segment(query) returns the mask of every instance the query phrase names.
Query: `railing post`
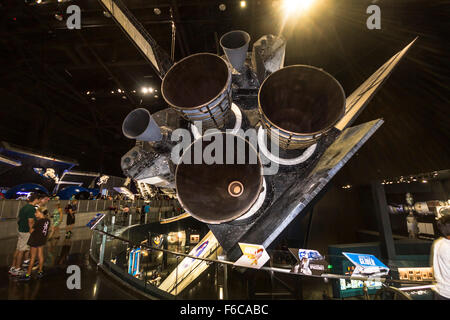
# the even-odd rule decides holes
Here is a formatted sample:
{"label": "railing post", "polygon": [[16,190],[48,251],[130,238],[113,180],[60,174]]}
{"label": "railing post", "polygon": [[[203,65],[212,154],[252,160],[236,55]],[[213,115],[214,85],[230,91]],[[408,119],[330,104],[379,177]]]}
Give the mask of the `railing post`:
{"label": "railing post", "polygon": [[177,299],[178,283],[178,273],[179,261],[179,257],[177,254],[176,259],[176,274],[175,291],[175,299]]}
{"label": "railing post", "polygon": [[224,300],[228,300],[228,266],[227,264],[223,264],[224,271],[224,275],[223,294],[223,298]]}
{"label": "railing post", "polygon": [[4,205],[6,201],[7,200],[3,200],[1,201],[2,203],[0,214],[0,218],[2,218],[4,214],[3,213],[4,209]]}
{"label": "railing post", "polygon": [[112,227],[111,231],[113,232],[114,231],[115,219],[115,215],[112,215],[111,220],[111,229]]}
{"label": "railing post", "polygon": [[18,203],[17,209],[15,217],[16,219],[18,217],[20,209],[22,206],[21,205],[22,201],[21,199]]}
{"label": "railing post", "polygon": [[[102,241],[99,254],[99,260],[98,265],[103,265],[104,257],[105,248],[106,244],[106,234],[103,234],[102,239]],[[104,232],[107,232],[107,226],[105,225],[103,229]]]}

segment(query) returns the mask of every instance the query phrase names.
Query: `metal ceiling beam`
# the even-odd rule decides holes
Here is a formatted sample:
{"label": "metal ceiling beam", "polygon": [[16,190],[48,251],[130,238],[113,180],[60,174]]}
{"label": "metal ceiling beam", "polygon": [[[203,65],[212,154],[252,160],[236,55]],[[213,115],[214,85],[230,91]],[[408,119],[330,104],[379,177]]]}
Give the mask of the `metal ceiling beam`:
{"label": "metal ceiling beam", "polygon": [[171,66],[172,64],[168,55],[156,42],[153,38],[143,26],[120,0],[98,0],[112,16],[117,23],[145,57],[150,61],[156,72],[159,76],[162,79]]}
{"label": "metal ceiling beam", "polygon": [[189,46],[186,40],[186,35],[184,27],[180,22],[180,18],[179,7],[178,1],[174,0],[172,0],[172,7],[174,22],[177,27],[180,36],[176,38],[178,39],[180,43],[179,43],[181,51],[183,57],[190,55],[190,51]]}

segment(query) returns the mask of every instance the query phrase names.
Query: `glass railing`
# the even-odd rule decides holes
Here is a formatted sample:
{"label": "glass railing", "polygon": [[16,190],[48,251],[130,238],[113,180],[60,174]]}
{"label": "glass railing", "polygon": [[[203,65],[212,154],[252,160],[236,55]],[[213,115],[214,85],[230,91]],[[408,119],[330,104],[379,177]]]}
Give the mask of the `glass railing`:
{"label": "glass railing", "polygon": [[[136,208],[142,208],[145,204],[145,200],[134,200],[136,201],[128,200],[78,200],[77,207],[77,213],[94,212],[100,212],[107,211],[111,208],[129,207],[132,210],[136,210]],[[181,212],[181,209],[175,200],[165,200],[154,200],[150,201],[150,213],[156,213],[157,216],[162,218],[166,217],[170,217]],[[14,219],[17,217],[20,209],[28,203],[24,200],[4,200],[0,200],[0,219]],[[50,200],[46,205],[50,213],[56,208],[58,203],[60,203],[62,208],[65,208],[69,202],[69,200]]]}
{"label": "glass railing", "polygon": [[[431,279],[424,278],[419,280],[415,278],[399,280],[397,265],[403,265],[398,259],[393,266],[385,262],[392,269],[388,277],[372,278],[352,275],[354,269],[344,256],[325,256],[325,261],[333,261],[334,265],[327,264],[321,275],[311,274],[307,275],[293,272],[297,262],[294,256],[287,250],[267,250],[270,260],[260,269],[237,267],[231,262],[222,260],[223,251],[219,245],[208,248],[209,252],[201,258],[194,255],[195,244],[186,244],[186,241],[168,241],[170,235],[161,235],[151,232],[151,228],[139,229],[139,224],[120,231],[121,226],[109,214],[96,228],[92,234],[91,257],[101,268],[145,293],[155,297],[167,299],[431,299]],[[161,239],[165,239],[168,243],[161,245]]]}

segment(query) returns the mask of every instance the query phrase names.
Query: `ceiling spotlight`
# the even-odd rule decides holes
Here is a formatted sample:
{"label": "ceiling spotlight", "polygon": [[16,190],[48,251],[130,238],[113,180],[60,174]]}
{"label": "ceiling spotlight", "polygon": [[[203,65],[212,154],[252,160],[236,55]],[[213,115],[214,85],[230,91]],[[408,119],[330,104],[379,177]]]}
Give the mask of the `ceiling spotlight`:
{"label": "ceiling spotlight", "polygon": [[219,5],[219,10],[223,12],[224,11],[226,10],[226,5],[222,3],[222,4]]}
{"label": "ceiling spotlight", "polygon": [[154,95],[154,98],[158,98],[158,95]]}
{"label": "ceiling spotlight", "polygon": [[240,1],[240,6],[241,8],[245,8],[247,5],[246,1]]}
{"label": "ceiling spotlight", "polygon": [[111,93],[114,94],[114,91],[112,89]]}
{"label": "ceiling spotlight", "polygon": [[315,0],[284,0],[283,4],[283,8],[286,14],[288,15],[295,12],[303,12],[307,10],[311,7]]}
{"label": "ceiling spotlight", "polygon": [[120,93],[123,91],[119,88],[117,91]]}
{"label": "ceiling spotlight", "polygon": [[153,10],[156,15],[160,15],[161,14],[161,10],[158,8],[154,8],[154,10]]}
{"label": "ceiling spotlight", "polygon": [[91,97],[91,100],[94,101],[97,99],[95,97]]}
{"label": "ceiling spotlight", "polygon": [[148,92],[148,88],[144,87],[142,87],[141,92],[145,94],[149,93]]}
{"label": "ceiling spotlight", "polygon": [[38,4],[42,3],[42,0],[36,0],[37,5]]}
{"label": "ceiling spotlight", "polygon": [[90,93],[90,91],[87,91],[86,94],[89,95]]}
{"label": "ceiling spotlight", "polygon": [[122,96],[122,99],[126,99],[126,96]]}

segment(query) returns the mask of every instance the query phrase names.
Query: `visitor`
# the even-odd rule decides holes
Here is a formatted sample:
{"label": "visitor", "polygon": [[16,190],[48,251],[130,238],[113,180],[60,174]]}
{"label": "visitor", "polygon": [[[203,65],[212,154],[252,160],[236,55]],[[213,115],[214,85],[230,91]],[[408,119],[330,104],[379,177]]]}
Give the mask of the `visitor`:
{"label": "visitor", "polygon": [[435,292],[435,300],[450,300],[450,215],[446,215],[437,220],[437,226],[443,237],[440,238],[434,241],[432,249],[432,262],[434,277],[436,281]]}
{"label": "visitor", "polygon": [[130,208],[127,206],[125,206],[122,211],[124,216],[125,221],[128,219]]}
{"label": "visitor", "polygon": [[9,268],[9,273],[14,276],[22,275],[21,267],[23,258],[25,252],[29,250],[28,242],[30,235],[30,229],[32,228],[35,221],[35,213],[36,209],[35,206],[39,201],[40,199],[36,193],[31,193],[28,199],[28,203],[19,211],[18,220],[18,236],[17,247],[13,257],[13,263],[10,269]]}
{"label": "visitor", "polygon": [[150,210],[150,202],[146,202],[145,206],[144,207],[144,212],[146,215],[149,214]]}
{"label": "visitor", "polygon": [[32,269],[37,255],[39,260],[39,268],[37,276],[39,279],[43,277],[44,253],[44,247],[46,243],[48,234],[50,227],[50,221],[47,217],[48,211],[46,207],[39,207],[35,212],[36,220],[30,231],[31,233],[29,239],[27,243],[31,248],[31,254],[30,263],[27,272],[21,276],[19,280],[24,281],[29,281],[31,278]]}
{"label": "visitor", "polygon": [[60,232],[59,227],[62,220],[63,214],[62,208],[60,202],[57,202],[56,207],[53,211],[52,214],[52,219],[51,230],[49,235],[49,239],[53,238],[54,235],[54,239],[58,239],[61,237],[59,236]]}
{"label": "visitor", "polygon": [[[34,206],[35,208],[36,209],[40,207],[40,206],[45,207],[50,199],[50,197],[49,196],[43,193],[38,193],[37,196],[38,200],[39,199],[38,203]],[[24,253],[24,259],[25,259],[22,265],[23,268],[28,268],[30,261],[30,254],[29,250]],[[35,266],[32,267],[36,267],[38,263],[38,261],[36,261]]]}
{"label": "visitor", "polygon": [[39,206],[43,207],[47,206],[47,204],[50,199],[51,198],[47,195],[43,194],[43,196],[42,194],[39,202]]}
{"label": "visitor", "polygon": [[69,239],[72,235],[72,230],[73,226],[75,223],[75,216],[77,209],[77,200],[71,200],[67,206],[65,208],[65,212],[67,216],[66,225],[67,225],[66,230],[66,239]]}

